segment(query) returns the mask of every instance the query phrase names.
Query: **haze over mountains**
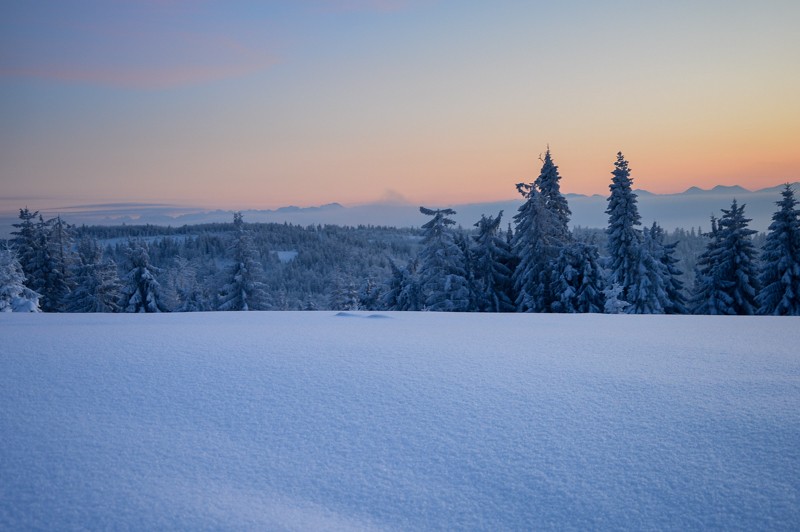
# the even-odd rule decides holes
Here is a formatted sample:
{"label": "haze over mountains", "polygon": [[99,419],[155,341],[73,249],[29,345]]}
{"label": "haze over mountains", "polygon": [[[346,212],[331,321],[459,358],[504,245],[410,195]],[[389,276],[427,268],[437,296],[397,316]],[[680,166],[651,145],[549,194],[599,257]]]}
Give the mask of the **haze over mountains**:
{"label": "haze over mountains", "polygon": [[[666,229],[702,227],[705,232],[710,228],[710,215],[719,217],[723,208],[729,208],[733,198],[746,205],[746,215],[752,219],[750,227],[758,231],[767,231],[783,185],[751,191],[739,186],[720,186],[706,190],[694,186],[679,194],[656,194],[643,190],[637,190],[639,211],[644,225],[657,221]],[[334,203],[311,207],[290,206],[272,210],[245,210],[245,220],[249,222],[266,222],[299,224],[374,225],[403,227],[418,226],[425,222],[425,217],[419,214],[419,205],[400,201],[349,206]],[[216,222],[231,222],[232,210],[213,210],[166,204],[142,203],[111,203],[70,206],[53,209],[40,209],[44,217],[62,216],[70,223],[92,225],[145,224],[177,226]],[[605,227],[607,222],[605,211],[607,203],[606,196],[598,195],[566,194],[572,213],[572,226],[593,227]],[[522,202],[522,198],[513,200],[455,205],[425,205],[433,208],[450,207],[458,212],[453,218],[464,227],[472,226],[483,214],[496,215],[499,210],[504,210],[504,225],[511,220]],[[18,208],[13,206],[10,198],[0,202],[0,238],[7,236],[17,218]],[[794,183],[795,189],[800,191],[800,183]],[[38,209],[34,204],[29,204],[30,209]]]}

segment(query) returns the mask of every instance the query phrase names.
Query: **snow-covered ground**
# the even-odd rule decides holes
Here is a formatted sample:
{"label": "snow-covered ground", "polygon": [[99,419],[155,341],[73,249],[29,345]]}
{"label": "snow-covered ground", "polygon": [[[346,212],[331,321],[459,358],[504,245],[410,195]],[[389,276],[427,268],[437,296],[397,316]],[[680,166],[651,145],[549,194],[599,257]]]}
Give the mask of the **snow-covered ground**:
{"label": "snow-covered ground", "polygon": [[444,529],[797,529],[800,525],[800,322],[797,318],[395,313],[340,315],[333,313],[234,312],[160,315],[0,315],[0,529]]}

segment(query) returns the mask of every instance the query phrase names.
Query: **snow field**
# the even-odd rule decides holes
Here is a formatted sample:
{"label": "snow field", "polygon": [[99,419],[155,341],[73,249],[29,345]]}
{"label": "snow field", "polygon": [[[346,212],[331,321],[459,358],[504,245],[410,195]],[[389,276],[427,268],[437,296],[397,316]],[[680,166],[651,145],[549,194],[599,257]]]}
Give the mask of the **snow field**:
{"label": "snow field", "polygon": [[357,529],[797,529],[800,519],[800,319],[757,317],[307,312],[232,312],[149,315],[0,315],[0,523],[2,529]]}

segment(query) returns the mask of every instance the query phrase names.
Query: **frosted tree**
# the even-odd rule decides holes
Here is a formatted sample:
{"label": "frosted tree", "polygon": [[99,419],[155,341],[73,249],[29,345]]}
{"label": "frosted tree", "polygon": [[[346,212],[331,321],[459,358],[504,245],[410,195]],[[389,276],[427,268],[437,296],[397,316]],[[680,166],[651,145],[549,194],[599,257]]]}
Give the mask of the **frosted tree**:
{"label": "frosted tree", "polygon": [[720,232],[717,224],[717,220],[712,214],[711,219],[711,231],[705,235],[709,238],[705,249],[698,258],[695,270],[695,279],[690,302],[690,310],[692,314],[722,314],[718,299],[718,295],[722,293],[723,283],[719,276],[719,262]]}
{"label": "frosted tree", "polygon": [[667,314],[688,314],[686,295],[684,292],[684,283],[680,280],[683,273],[678,266],[679,261],[675,256],[676,248],[679,242],[675,242],[668,244],[664,244],[664,231],[655,221],[650,229],[650,233],[654,247],[653,253],[663,266],[664,281],[666,294],[666,300],[664,304],[664,312]]}
{"label": "frosted tree", "polygon": [[631,288],[641,283],[638,277],[640,263],[642,258],[639,251],[642,236],[641,231],[635,227],[641,225],[637,204],[636,195],[632,190],[632,181],[628,164],[622,153],[618,152],[615,168],[612,172],[612,180],[606,213],[610,216],[607,231],[607,248],[609,259],[610,283],[622,286],[622,299],[631,302],[630,294]]}
{"label": "frosted tree", "polygon": [[499,211],[498,217],[484,216],[475,224],[478,230],[478,234],[473,236],[474,243],[472,251],[473,263],[473,269],[476,297],[476,310],[484,312],[511,312],[515,310],[515,306],[510,296],[511,288],[511,271],[508,266],[511,256],[510,246],[500,228],[503,211]]}
{"label": "frosted tree", "polygon": [[[13,225],[18,229],[11,233],[16,236],[11,240],[16,249],[25,275],[27,287],[40,294],[40,301],[42,312],[56,312],[64,310],[67,296],[70,290],[67,280],[65,261],[59,262],[58,254],[54,253],[54,248],[51,237],[55,220],[46,221],[36,212],[31,212],[26,208],[20,210],[20,222]],[[58,226],[63,227],[59,220]]]}
{"label": "frosted tree", "polygon": [[800,315],[800,212],[797,208],[798,202],[795,198],[793,189],[787,184],[782,192],[782,200],[776,203],[780,207],[773,215],[761,258],[761,268],[759,280],[762,287],[757,299],[759,314],[770,315],[783,315],[796,316]]}
{"label": "frosted tree", "polygon": [[553,312],[566,313],[603,313],[605,304],[604,283],[604,277],[602,269],[599,263],[599,253],[596,245],[582,242],[575,242],[563,247],[555,264],[551,291],[555,297],[551,307]]}
{"label": "frosted tree", "polygon": [[630,314],[661,314],[669,304],[667,296],[666,282],[667,276],[666,266],[661,262],[659,255],[663,253],[663,249],[654,239],[651,231],[645,227],[643,234],[643,242],[635,248],[636,256],[633,265],[635,272],[630,277],[634,282],[629,286],[627,300],[630,304],[625,311]]}
{"label": "frosted tree", "polygon": [[545,204],[545,208],[553,214],[554,222],[553,224],[554,236],[563,242],[567,242],[570,238],[569,225],[571,214],[567,201],[560,191],[560,177],[557,166],[552,161],[549,145],[542,161],[544,162],[539,175],[533,183],[540,193]]}
{"label": "frosted tree", "polygon": [[515,303],[519,312],[547,312],[553,300],[551,288],[554,263],[564,243],[560,238],[559,221],[546,207],[545,200],[533,184],[519,183],[516,188],[526,199],[515,216],[516,226],[513,244],[513,252],[519,261],[513,274],[513,288],[517,296]]}
{"label": "frosted tree", "polygon": [[173,265],[167,272],[166,292],[171,302],[169,306],[173,312],[195,312],[209,310],[203,288],[198,279],[197,265],[183,257],[179,256],[174,258]]}
{"label": "frosted tree", "polygon": [[227,280],[220,294],[219,310],[234,311],[265,310],[269,308],[267,295],[263,281],[263,268],[258,259],[258,253],[254,246],[250,232],[246,229],[241,212],[235,212],[234,217],[234,233],[232,241],[228,249],[233,263],[226,271]]}
{"label": "frosted tree", "polygon": [[40,312],[39,303],[39,294],[25,286],[25,276],[21,266],[14,252],[10,249],[0,249],[0,312]]}
{"label": "frosted tree", "polygon": [[755,259],[756,251],[750,237],[757,232],[747,228],[750,219],[744,217],[744,204],[740,208],[735,199],[730,209],[722,209],[723,214],[717,225],[715,234],[705,253],[697,262],[701,267],[698,275],[697,288],[694,299],[696,313],[735,315],[752,315],[757,311],[756,296],[759,289]]}
{"label": "frosted tree", "polygon": [[470,293],[466,277],[463,253],[456,243],[451,226],[456,223],[448,217],[456,213],[451,209],[430,209],[420,206],[420,212],[433,218],[422,226],[423,231],[422,248],[419,254],[419,283],[426,310],[434,311],[468,311]]}
{"label": "frosted tree", "polygon": [[553,272],[561,250],[570,242],[571,238],[568,225],[571,214],[566,199],[560,192],[560,177],[557,166],[553,163],[548,146],[539,175],[533,183],[517,183],[517,190],[526,200],[514,218],[516,225],[512,247],[513,253],[518,260],[513,273],[513,290],[516,295],[515,303],[520,312],[546,312],[551,310],[555,299],[551,291],[554,279]]}
{"label": "frosted tree", "polygon": [[333,283],[329,298],[329,308],[332,310],[360,310],[360,303],[358,291],[352,278],[346,278],[340,271],[336,271],[333,277]]}
{"label": "frosted tree", "polygon": [[73,277],[75,285],[67,300],[67,311],[72,312],[119,312],[122,289],[117,270],[116,264],[112,261],[103,261],[102,252],[94,239],[85,236],[77,244],[78,260],[73,267]]}
{"label": "frosted tree", "polygon": [[382,306],[387,310],[394,311],[420,311],[424,304],[422,300],[421,290],[417,273],[418,264],[416,260],[411,259],[406,267],[398,267],[394,261],[389,260],[391,271],[390,277],[386,284],[384,291],[381,297]]}
{"label": "frosted tree", "polygon": [[150,264],[149,254],[145,243],[138,241],[129,241],[128,246],[128,258],[130,265],[130,269],[125,279],[127,283],[123,293],[123,311],[130,313],[155,313],[168,311],[161,299],[161,287],[155,276],[159,270]]}

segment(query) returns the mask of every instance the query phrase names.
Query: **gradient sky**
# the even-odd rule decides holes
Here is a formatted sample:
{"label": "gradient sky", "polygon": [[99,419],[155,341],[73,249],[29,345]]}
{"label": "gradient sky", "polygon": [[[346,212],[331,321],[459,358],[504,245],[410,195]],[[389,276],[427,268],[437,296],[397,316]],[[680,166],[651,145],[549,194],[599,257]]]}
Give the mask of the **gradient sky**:
{"label": "gradient sky", "polygon": [[752,189],[800,180],[800,1],[635,1],[305,0],[215,1],[163,0],[4,1],[0,29],[0,202],[34,208],[117,201],[150,201],[225,208],[265,208],[335,202],[347,204],[400,199],[433,205],[514,198],[516,182],[536,178],[540,154],[549,142],[566,192],[607,194],[615,153],[621,149],[629,160],[636,186],[655,192],[678,192],[693,185],[738,184]]}

